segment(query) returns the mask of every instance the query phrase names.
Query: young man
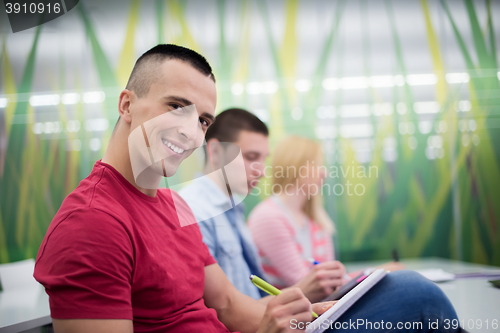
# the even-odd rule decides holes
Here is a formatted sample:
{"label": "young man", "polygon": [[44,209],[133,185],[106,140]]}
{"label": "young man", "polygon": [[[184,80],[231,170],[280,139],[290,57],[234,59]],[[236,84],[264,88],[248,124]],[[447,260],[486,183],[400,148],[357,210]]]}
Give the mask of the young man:
{"label": "young man", "polygon": [[[120,94],[118,108],[120,117],[102,161],[98,161],[90,174],[65,200],[54,218],[40,247],[35,269],[35,278],[44,285],[49,296],[55,333],[205,332],[225,332],[229,329],[244,332],[282,332],[289,330],[291,318],[302,322],[311,321],[311,304],[298,289],[287,291],[272,300],[267,307],[240,293],[232,286],[203,243],[197,225],[190,223],[194,218],[188,207],[173,191],[157,191],[156,187],[163,176],[172,175],[182,160],[201,144],[206,130],[213,121],[216,102],[215,80],[209,65],[202,56],[191,50],[173,45],[158,45],[141,56],[135,65],[127,86]],[[188,222],[186,227],[180,227],[180,221]]]}

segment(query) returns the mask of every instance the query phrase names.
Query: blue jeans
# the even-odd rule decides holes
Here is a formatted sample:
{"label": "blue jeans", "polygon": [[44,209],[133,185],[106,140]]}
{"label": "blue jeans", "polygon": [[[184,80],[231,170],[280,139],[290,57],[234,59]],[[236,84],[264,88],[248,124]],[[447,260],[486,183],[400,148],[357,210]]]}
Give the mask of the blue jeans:
{"label": "blue jeans", "polygon": [[457,315],[451,303],[439,287],[419,274],[412,271],[403,270],[393,272],[389,274],[370,290],[342,315],[328,332],[396,332],[400,331],[409,332],[460,332]]}

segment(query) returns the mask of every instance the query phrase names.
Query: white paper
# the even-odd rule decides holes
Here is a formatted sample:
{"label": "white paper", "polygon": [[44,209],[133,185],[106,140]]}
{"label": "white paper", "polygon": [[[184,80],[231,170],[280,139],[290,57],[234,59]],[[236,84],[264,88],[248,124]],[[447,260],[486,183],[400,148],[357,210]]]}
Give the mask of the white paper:
{"label": "white paper", "polygon": [[10,263],[0,265],[0,281],[3,291],[8,291],[16,289],[20,289],[39,285],[37,281],[33,277],[35,262],[35,260],[31,258],[26,260]]}
{"label": "white paper", "polygon": [[383,269],[377,269],[354,288],[345,295],[335,304],[307,327],[306,333],[322,333],[344,313],[369,290],[383,278],[388,273]]}
{"label": "white paper", "polygon": [[455,275],[451,273],[447,272],[442,269],[436,268],[430,268],[432,269],[427,269],[417,270],[417,272],[424,276],[426,278],[434,282],[439,282],[450,281],[455,279]]}

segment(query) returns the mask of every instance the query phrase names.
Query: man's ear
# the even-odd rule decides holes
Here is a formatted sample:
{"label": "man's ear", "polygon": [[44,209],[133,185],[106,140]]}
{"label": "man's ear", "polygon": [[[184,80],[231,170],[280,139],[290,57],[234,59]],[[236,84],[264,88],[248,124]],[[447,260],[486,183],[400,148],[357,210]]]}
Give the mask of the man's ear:
{"label": "man's ear", "polygon": [[122,90],[119,97],[118,108],[119,114],[121,119],[127,123],[131,123],[132,119],[131,118],[131,104],[132,102],[136,97],[134,93],[135,92],[125,89],[123,90]]}

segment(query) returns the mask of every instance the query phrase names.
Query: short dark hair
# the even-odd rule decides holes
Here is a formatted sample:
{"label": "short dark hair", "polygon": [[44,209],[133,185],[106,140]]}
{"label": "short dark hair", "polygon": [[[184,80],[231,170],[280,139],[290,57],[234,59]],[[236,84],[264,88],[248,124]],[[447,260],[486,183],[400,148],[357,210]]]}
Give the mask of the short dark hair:
{"label": "short dark hair", "polygon": [[151,85],[159,78],[159,73],[158,66],[168,59],[174,59],[182,61],[190,65],[201,73],[211,77],[215,83],[215,78],[211,67],[206,59],[198,53],[190,49],[180,46],[172,44],[159,44],[141,55],[135,64],[125,89],[134,91],[139,98],[147,94]]}
{"label": "short dark hair", "polygon": [[267,126],[258,117],[246,110],[239,108],[231,108],[225,110],[216,116],[216,120],[208,129],[205,136],[206,142],[213,138],[214,138],[221,142],[234,142],[238,140],[238,137],[241,131],[245,130],[262,134],[268,137],[269,133]]}

